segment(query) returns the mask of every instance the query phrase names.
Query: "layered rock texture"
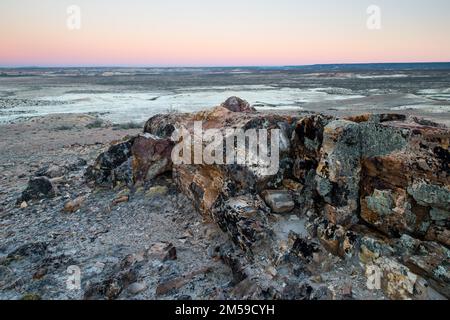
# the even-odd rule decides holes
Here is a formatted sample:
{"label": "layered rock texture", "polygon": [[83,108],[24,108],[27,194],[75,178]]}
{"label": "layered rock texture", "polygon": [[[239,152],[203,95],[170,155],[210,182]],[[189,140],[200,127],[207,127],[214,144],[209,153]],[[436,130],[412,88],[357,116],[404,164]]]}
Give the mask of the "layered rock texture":
{"label": "layered rock texture", "polygon": [[[321,252],[329,252],[366,269],[367,285],[381,290],[391,299],[425,299],[435,297],[450,297],[450,230],[450,172],[450,129],[425,120],[394,114],[364,115],[342,119],[319,114],[300,114],[282,115],[257,113],[246,101],[233,97],[217,107],[199,113],[157,115],[148,120],[142,134],[114,144],[87,170],[86,177],[93,185],[103,187],[146,184],[162,173],[170,172],[180,191],[189,197],[198,211],[205,219],[214,221],[229,235],[234,245],[217,249],[216,255],[230,266],[241,289],[239,294],[244,298],[318,298],[321,290],[299,276],[299,272],[305,274],[319,261]],[[171,155],[176,142],[174,138],[182,130],[195,134],[194,121],[201,121],[204,129],[218,129],[228,143],[224,147],[235,147],[234,139],[226,129],[259,130],[279,129],[279,171],[268,176],[261,168],[261,163],[245,164],[174,164]],[[192,158],[196,147],[193,143]]]}

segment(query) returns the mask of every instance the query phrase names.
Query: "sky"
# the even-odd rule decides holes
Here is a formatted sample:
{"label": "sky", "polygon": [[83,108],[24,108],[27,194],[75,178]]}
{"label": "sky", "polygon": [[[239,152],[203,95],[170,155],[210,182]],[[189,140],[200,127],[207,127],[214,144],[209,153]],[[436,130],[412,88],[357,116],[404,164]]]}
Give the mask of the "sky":
{"label": "sky", "polygon": [[[404,62],[450,62],[450,0],[367,0],[193,0],[0,0],[0,66],[221,66],[296,65],[337,63]],[[72,5],[76,5],[80,13],[66,11]],[[380,11],[366,11],[375,4]],[[79,22],[79,28],[72,29]]]}

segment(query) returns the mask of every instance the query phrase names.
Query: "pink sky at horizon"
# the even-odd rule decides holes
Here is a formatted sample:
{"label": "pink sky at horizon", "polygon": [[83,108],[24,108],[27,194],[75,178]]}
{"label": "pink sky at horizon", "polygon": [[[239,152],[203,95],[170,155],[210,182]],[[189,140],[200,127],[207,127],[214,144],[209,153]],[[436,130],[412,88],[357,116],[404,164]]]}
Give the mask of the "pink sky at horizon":
{"label": "pink sky at horizon", "polygon": [[[198,0],[185,1],[179,0],[166,1],[122,0],[115,1],[99,0],[1,0],[0,5],[0,66],[193,66],[294,65],[337,63],[415,62],[450,62],[450,0],[399,0],[395,1],[381,0],[346,0],[340,1],[324,0],[313,3],[305,1],[283,0],[276,1],[232,0],[225,2]],[[68,16],[66,10],[69,5],[78,5],[81,10],[81,30],[68,30],[66,23]],[[366,25],[369,16],[366,11],[370,4],[378,5],[381,10],[381,30],[369,30]]]}

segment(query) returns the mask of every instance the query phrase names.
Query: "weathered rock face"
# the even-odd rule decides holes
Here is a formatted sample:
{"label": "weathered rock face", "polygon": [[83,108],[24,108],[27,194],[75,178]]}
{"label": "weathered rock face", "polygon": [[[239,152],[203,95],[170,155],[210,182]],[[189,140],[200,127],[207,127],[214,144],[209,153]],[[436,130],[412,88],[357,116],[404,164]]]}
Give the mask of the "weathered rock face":
{"label": "weathered rock face", "polygon": [[[448,297],[449,278],[448,251],[446,247],[450,245],[450,181],[449,154],[450,132],[447,128],[419,119],[392,114],[365,115],[340,119],[317,114],[301,116],[284,116],[257,113],[248,103],[235,96],[213,109],[191,114],[173,114],[153,116],[145,125],[144,134],[114,145],[97,159],[96,163],[88,169],[86,177],[98,185],[111,187],[121,183],[140,184],[170,170],[179,190],[190,198],[200,213],[207,219],[215,221],[243,253],[221,254],[221,258],[236,272],[236,277],[251,293],[241,296],[264,297],[286,297],[286,283],[291,283],[299,264],[310,264],[319,251],[324,249],[344,259],[359,259],[370,271],[377,267],[380,286],[389,297],[395,299],[419,298],[418,291],[424,293],[427,285]],[[191,134],[195,133],[194,121],[202,121],[203,129],[217,129],[224,139],[223,149],[237,150],[231,128],[279,130],[279,171],[266,175],[261,163],[230,163],[172,164],[171,153],[176,142],[171,139],[183,130]],[[286,212],[308,220],[306,228],[313,238],[312,242],[297,234],[299,225],[286,219]],[[302,292],[309,285],[297,283],[296,290]],[[188,158],[194,159],[196,145],[193,144]],[[283,270],[283,281],[276,277],[277,269]],[[411,236],[413,245],[406,245],[404,240]],[[248,157],[255,158],[259,155],[250,152]],[[206,142],[202,140],[199,145],[205,147]]]}
{"label": "weathered rock face", "polygon": [[321,150],[321,156],[317,171],[316,181],[318,194],[325,200],[326,208],[327,219],[334,223],[341,224],[351,224],[355,222],[357,218],[359,183],[361,147],[361,143],[360,128],[359,124],[345,120],[334,120],[327,125],[324,129],[324,138]]}
{"label": "weathered rock face", "polygon": [[257,246],[262,241],[268,237],[268,227],[267,214],[269,210],[260,197],[247,195],[243,196],[233,197],[226,200],[221,200],[214,208],[212,212],[212,218],[216,221],[223,231],[229,233],[234,242],[238,243],[244,251],[251,251],[252,247]]}
{"label": "weathered rock face", "polygon": [[435,240],[448,245],[448,237],[439,236],[443,231],[448,229],[450,201],[450,178],[448,168],[448,156],[449,134],[448,130],[443,128],[393,122],[388,124],[389,128],[401,129],[407,138],[407,144],[403,149],[387,154],[364,158],[362,162],[361,199],[361,217],[367,222],[373,225],[378,229],[392,236],[398,236],[403,233],[408,233],[422,238],[425,237],[430,240]]}
{"label": "weathered rock face", "polygon": [[167,139],[160,138],[149,134],[144,134],[135,138],[131,149],[132,161],[133,179],[134,183],[139,183],[148,181],[163,173],[172,169],[171,153],[173,146],[173,142]]}
{"label": "weathered rock face", "polygon": [[404,254],[403,259],[404,264],[414,273],[428,279],[432,286],[449,298],[450,294],[450,251],[445,247],[434,242],[423,242],[415,240],[417,241],[412,241],[413,244],[409,247],[407,252]]}
{"label": "weathered rock face", "polygon": [[165,172],[170,171],[172,167],[171,154],[173,143],[170,139],[162,138],[146,133],[125,141],[114,144],[105,152],[98,157],[94,165],[88,167],[85,175],[87,180],[98,186],[107,187],[113,187],[123,184],[139,184],[148,181]]}
{"label": "weathered rock face", "polygon": [[98,156],[94,165],[88,167],[85,174],[88,181],[93,182],[96,186],[107,187],[113,187],[122,182],[131,182],[131,176],[129,172],[131,152],[131,148],[134,141],[134,137],[126,141],[115,143],[105,152]]}

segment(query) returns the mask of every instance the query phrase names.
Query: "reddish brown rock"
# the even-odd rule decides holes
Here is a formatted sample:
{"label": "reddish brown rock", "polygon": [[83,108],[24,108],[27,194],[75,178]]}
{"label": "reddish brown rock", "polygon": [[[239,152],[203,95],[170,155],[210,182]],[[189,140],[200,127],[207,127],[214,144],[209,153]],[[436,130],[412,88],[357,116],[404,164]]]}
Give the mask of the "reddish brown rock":
{"label": "reddish brown rock", "polygon": [[206,217],[210,215],[212,210],[215,206],[218,199],[224,189],[224,173],[219,167],[209,166],[179,165],[174,167],[173,174],[174,180],[181,191],[191,199],[197,209]]}
{"label": "reddish brown rock", "polygon": [[427,240],[436,241],[441,243],[450,247],[450,231],[448,227],[444,227],[435,225],[432,225],[428,230],[426,236],[425,234],[425,239]]}
{"label": "reddish brown rock", "polygon": [[237,97],[229,97],[225,102],[221,104],[221,106],[233,112],[255,112],[256,110],[255,108],[251,107],[249,103],[248,102]]}
{"label": "reddish brown rock", "polygon": [[130,185],[143,182],[148,181],[163,173],[171,170],[172,166],[171,153],[173,146],[173,142],[167,138],[160,138],[150,134],[146,133],[115,144],[114,144],[105,152],[99,155],[94,164],[88,167],[85,174],[87,180],[98,186],[107,187],[111,188],[120,185]]}
{"label": "reddish brown rock", "polygon": [[71,200],[65,203],[63,210],[66,212],[72,213],[76,211],[81,207],[84,202],[86,198],[87,197],[81,196],[80,196],[72,200]]}
{"label": "reddish brown rock", "polygon": [[173,146],[173,142],[168,139],[161,138],[148,134],[144,134],[135,138],[131,148],[132,162],[133,180],[135,184],[141,182],[148,181],[163,173],[171,170],[172,166],[171,153]]}

